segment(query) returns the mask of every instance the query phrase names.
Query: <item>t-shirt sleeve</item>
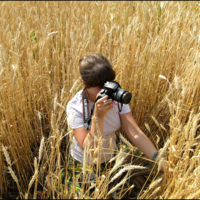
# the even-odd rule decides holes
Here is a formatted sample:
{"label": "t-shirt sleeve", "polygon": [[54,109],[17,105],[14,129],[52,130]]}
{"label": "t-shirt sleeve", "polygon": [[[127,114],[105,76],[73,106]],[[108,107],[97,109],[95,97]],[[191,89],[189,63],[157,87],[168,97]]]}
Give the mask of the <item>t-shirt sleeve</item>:
{"label": "t-shirt sleeve", "polygon": [[125,114],[129,112],[131,112],[131,110],[128,104],[123,104],[122,111],[118,113],[121,114]]}
{"label": "t-shirt sleeve", "polygon": [[72,129],[76,129],[84,126],[83,120],[82,113],[75,108],[74,106],[69,103],[67,106],[67,119],[68,127],[69,125]]}

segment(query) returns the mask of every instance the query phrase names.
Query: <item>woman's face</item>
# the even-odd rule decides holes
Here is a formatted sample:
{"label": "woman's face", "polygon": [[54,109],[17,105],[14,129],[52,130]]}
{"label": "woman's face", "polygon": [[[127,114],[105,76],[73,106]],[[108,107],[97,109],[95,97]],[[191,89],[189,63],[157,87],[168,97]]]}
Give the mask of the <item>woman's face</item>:
{"label": "woman's face", "polygon": [[100,91],[101,89],[102,88],[98,86],[96,87],[92,87],[87,89],[91,95],[95,96],[95,98]]}

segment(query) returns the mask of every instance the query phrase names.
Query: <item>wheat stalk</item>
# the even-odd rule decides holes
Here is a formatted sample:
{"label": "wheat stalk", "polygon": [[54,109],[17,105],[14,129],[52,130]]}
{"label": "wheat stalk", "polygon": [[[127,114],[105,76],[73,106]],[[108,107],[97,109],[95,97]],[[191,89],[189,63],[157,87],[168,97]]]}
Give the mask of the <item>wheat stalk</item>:
{"label": "wheat stalk", "polygon": [[132,151],[136,148],[133,146],[133,145],[120,134],[120,138],[127,146],[128,144],[128,146],[131,152]]}
{"label": "wheat stalk", "polygon": [[19,183],[17,178],[11,167],[8,167],[8,169],[13,179],[17,184],[19,187]]}
{"label": "wheat stalk", "polygon": [[30,189],[34,182],[36,178],[36,172],[35,172],[29,183],[28,187],[28,191],[27,194],[28,194]]}

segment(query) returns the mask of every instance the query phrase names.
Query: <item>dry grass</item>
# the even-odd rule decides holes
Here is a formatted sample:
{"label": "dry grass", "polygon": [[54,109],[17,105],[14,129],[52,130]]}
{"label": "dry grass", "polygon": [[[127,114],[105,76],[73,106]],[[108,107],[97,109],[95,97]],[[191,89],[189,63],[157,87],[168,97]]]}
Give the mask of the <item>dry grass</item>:
{"label": "dry grass", "polygon": [[[140,198],[199,198],[200,176],[199,170],[200,164],[199,126],[200,116],[199,100],[200,96],[200,61],[199,44],[200,40],[199,23],[200,6],[198,2],[159,2],[154,2],[0,2],[0,9],[0,155],[0,198],[11,197],[31,198],[36,197],[37,183],[43,180],[44,172],[48,171],[46,182],[48,186],[46,193],[61,198],[77,197],[72,193],[66,194],[67,188],[61,184],[61,172],[68,162],[69,142],[73,133],[67,128],[65,109],[67,103],[81,87],[78,71],[78,60],[83,55],[98,51],[108,57],[117,73],[117,79],[123,88],[131,92],[133,96],[130,106],[135,119],[141,128],[159,148],[163,148],[166,156],[170,163],[170,171],[157,179],[144,191],[140,193]],[[95,192],[90,195],[95,198],[105,198],[109,192],[107,186],[109,182],[109,170],[106,177],[97,177],[97,182],[101,185],[94,184]],[[57,194],[57,184],[62,187]],[[115,159],[119,161],[120,152]],[[165,145],[168,138],[170,143]]]}

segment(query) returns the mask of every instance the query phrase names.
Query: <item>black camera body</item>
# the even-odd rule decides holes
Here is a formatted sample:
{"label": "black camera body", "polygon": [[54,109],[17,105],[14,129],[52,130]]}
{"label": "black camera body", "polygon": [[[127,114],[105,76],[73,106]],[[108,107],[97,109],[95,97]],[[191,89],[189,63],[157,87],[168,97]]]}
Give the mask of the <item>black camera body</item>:
{"label": "black camera body", "polygon": [[100,92],[96,100],[96,101],[101,98],[105,96],[106,95],[108,95],[108,99],[111,99],[120,103],[124,104],[128,104],[131,100],[132,96],[131,93],[127,92],[126,90],[122,89],[121,88],[119,83],[115,81],[112,81],[104,83],[103,87]]}

